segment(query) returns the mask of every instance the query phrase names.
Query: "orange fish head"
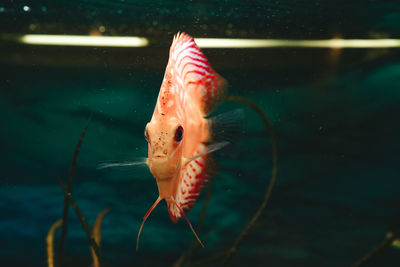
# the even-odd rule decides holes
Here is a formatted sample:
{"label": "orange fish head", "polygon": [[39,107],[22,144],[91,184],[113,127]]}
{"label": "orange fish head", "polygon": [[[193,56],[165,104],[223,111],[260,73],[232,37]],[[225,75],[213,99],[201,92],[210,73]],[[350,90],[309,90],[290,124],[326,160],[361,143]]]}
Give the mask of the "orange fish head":
{"label": "orange fish head", "polygon": [[184,130],[182,125],[175,117],[159,116],[153,116],[152,120],[146,125],[145,132],[145,136],[148,142],[148,165],[152,174],[156,180],[159,188],[160,197],[168,199],[172,196],[176,179],[180,171],[182,162],[182,151],[184,139]]}

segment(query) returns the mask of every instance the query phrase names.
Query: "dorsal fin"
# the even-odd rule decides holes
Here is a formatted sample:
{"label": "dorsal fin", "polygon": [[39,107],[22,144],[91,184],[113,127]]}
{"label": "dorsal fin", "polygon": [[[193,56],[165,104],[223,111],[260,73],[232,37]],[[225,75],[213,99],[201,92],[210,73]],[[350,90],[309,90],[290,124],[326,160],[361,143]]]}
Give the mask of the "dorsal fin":
{"label": "dorsal fin", "polygon": [[173,65],[178,77],[178,84],[180,83],[185,91],[193,97],[198,97],[200,101],[202,109],[205,115],[209,114],[219,103],[223,97],[226,86],[225,80],[217,73],[213,69],[199,47],[196,44],[193,38],[187,34],[178,32],[174,37],[170,50],[170,62]]}

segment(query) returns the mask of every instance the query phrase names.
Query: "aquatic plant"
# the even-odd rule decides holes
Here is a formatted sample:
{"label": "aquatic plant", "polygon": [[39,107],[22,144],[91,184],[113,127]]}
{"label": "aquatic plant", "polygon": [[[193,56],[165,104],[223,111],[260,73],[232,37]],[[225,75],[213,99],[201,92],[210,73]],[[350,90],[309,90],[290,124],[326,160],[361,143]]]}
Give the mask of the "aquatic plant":
{"label": "aquatic plant", "polygon": [[[98,246],[100,246],[101,240],[101,227],[104,216],[111,210],[110,208],[106,208],[97,215],[95,222],[92,229],[92,233],[91,234]],[[90,247],[91,251],[93,263],[93,267],[98,267],[100,266],[100,262],[95,251],[93,247]]]}
{"label": "aquatic plant", "polygon": [[259,115],[263,122],[267,130],[272,147],[273,163],[272,168],[272,172],[269,184],[266,191],[264,198],[260,206],[250,221],[237,238],[225,257],[223,265],[227,265],[227,264],[230,259],[238,249],[241,242],[254,226],[256,222],[267,205],[269,200],[271,196],[272,190],[275,184],[277,173],[277,159],[278,161],[277,152],[277,145],[274,131],[272,125],[265,114],[260,107],[259,107],[252,101],[248,99],[242,97],[236,96],[228,96],[227,99],[228,100],[244,104],[252,109]]}
{"label": "aquatic plant", "polygon": [[102,259],[99,246],[95,239],[93,235],[90,227],[87,222],[87,221],[76,202],[73,198],[71,193],[67,191],[67,189],[62,183],[60,179],[58,179],[59,184],[62,189],[73,207],[76,213],[89,240],[90,245],[92,249],[95,253],[100,264],[101,266]]}
{"label": "aquatic plant", "polygon": [[51,226],[46,237],[47,258],[48,266],[49,267],[54,267],[54,237],[56,230],[62,226],[62,219],[59,219]]}
{"label": "aquatic plant", "polygon": [[399,212],[394,216],[393,221],[391,226],[390,224],[389,230],[386,234],[383,240],[377,245],[358,260],[351,266],[353,267],[359,267],[364,265],[380,254],[386,249],[391,246],[398,247],[398,245],[400,237],[400,212]]}
{"label": "aquatic plant", "polygon": [[99,213],[94,224],[93,228],[91,228],[79,207],[72,195],[72,186],[75,175],[75,171],[80,148],[91,118],[91,115],[81,133],[74,151],[69,174],[68,184],[67,188],[58,176],[57,180],[64,193],[65,197],[63,213],[63,218],[58,220],[51,226],[46,238],[47,257],[48,267],[54,267],[54,238],[56,230],[62,226],[62,231],[60,241],[58,261],[59,265],[62,265],[64,258],[64,253],[66,234],[67,234],[68,218],[69,205],[71,204],[75,211],[89,240],[91,253],[92,255],[93,266],[96,267],[102,266],[102,258],[100,250],[101,230],[101,225],[104,215],[109,212],[108,208]]}
{"label": "aquatic plant", "polygon": [[70,168],[69,175],[68,183],[64,200],[64,206],[62,224],[62,231],[60,239],[59,252],[59,256],[61,260],[64,256],[64,253],[65,243],[68,226],[68,220],[70,196],[72,192],[72,187],[73,181],[75,177],[76,164],[83,138],[86,132],[91,118],[90,117],[86,124],[81,133],[76,146],[74,152]]}

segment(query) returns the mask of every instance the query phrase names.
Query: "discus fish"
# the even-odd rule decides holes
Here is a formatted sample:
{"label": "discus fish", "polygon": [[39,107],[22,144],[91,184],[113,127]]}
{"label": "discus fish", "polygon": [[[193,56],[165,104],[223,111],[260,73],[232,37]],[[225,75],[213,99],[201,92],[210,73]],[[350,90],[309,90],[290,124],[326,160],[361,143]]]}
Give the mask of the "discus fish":
{"label": "discus fish", "polygon": [[208,154],[226,145],[228,142],[215,143],[206,147],[205,142],[212,142],[211,125],[213,120],[204,118],[218,105],[223,96],[226,86],[225,80],[213,70],[208,61],[191,36],[184,33],[178,33],[174,37],[169,54],[169,59],[152,118],[145,128],[145,136],[148,143],[148,158],[147,163],[157,183],[159,195],[156,201],[146,214],[138,234],[138,241],[144,223],[148,216],[162,199],[166,199],[170,219],[174,222],[178,221],[181,217],[185,217],[198,242],[203,245],[184,214],[189,211],[198,197],[203,187],[207,182],[211,173]]}
{"label": "discus fish", "polygon": [[143,163],[149,166],[150,171],[156,180],[159,194],[158,198],[145,215],[138,233],[136,250],[138,249],[139,239],[145,221],[161,200],[165,199],[167,204],[170,218],[173,222],[177,222],[180,218],[184,217],[198,242],[203,245],[185,214],[191,209],[205,185],[215,172],[210,153],[225,146],[230,142],[224,141],[218,141],[218,137],[231,130],[237,128],[238,122],[241,118],[241,112],[229,112],[210,118],[205,117],[214,110],[223,98],[226,88],[226,80],[215,72],[204,55],[191,36],[178,32],[174,37],[169,53],[169,59],[151,120],[145,127],[144,135],[148,143],[148,158],[141,162],[134,162],[110,163],[101,165],[99,169],[115,166],[122,166],[135,165]]}

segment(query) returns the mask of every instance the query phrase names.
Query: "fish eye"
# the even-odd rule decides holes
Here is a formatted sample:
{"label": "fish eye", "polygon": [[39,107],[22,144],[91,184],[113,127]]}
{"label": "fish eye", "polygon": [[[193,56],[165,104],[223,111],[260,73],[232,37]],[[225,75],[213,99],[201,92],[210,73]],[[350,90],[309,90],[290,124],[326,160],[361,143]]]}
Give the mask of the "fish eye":
{"label": "fish eye", "polygon": [[176,129],[174,138],[176,142],[180,142],[182,140],[183,136],[183,128],[182,126],[178,126],[178,128]]}

